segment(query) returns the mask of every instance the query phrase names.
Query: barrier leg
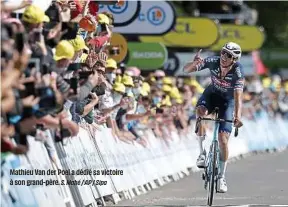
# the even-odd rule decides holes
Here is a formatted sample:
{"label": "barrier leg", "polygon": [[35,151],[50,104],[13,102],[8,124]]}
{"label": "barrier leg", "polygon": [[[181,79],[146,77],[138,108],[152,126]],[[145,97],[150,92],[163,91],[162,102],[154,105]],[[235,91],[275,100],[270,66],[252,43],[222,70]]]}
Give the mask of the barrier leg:
{"label": "barrier leg", "polygon": [[138,186],[139,191],[143,194],[145,194],[147,192],[145,188],[144,189],[144,185],[140,185],[142,186]]}
{"label": "barrier leg", "polygon": [[131,198],[135,197],[136,195],[133,190],[134,189],[129,189],[128,192]]}
{"label": "barrier leg", "polygon": [[140,195],[141,193],[138,188],[139,187],[134,187],[136,188],[132,188],[132,190],[136,196]]}
{"label": "barrier leg", "polygon": [[154,183],[156,182],[152,181],[147,184],[152,188],[150,189],[155,189],[159,187]]}
{"label": "barrier leg", "polygon": [[189,176],[190,172],[187,170],[189,169],[185,169],[181,171],[185,176]]}
{"label": "barrier leg", "polygon": [[114,204],[117,204],[120,200],[121,202],[121,200],[118,194],[116,193],[115,193],[111,195],[113,200]]}
{"label": "barrier leg", "polygon": [[176,174],[178,175],[180,179],[184,178],[184,173],[180,172]]}
{"label": "barrier leg", "polygon": [[127,199],[131,199],[132,198],[128,190],[126,191],[120,192],[122,193],[124,198]]}
{"label": "barrier leg", "polygon": [[144,184],[144,187],[146,191],[151,191],[152,190],[151,186],[147,183],[148,184]]}
{"label": "barrier leg", "polygon": [[170,181],[168,176],[166,176],[162,177],[162,178],[165,183],[169,183]]}

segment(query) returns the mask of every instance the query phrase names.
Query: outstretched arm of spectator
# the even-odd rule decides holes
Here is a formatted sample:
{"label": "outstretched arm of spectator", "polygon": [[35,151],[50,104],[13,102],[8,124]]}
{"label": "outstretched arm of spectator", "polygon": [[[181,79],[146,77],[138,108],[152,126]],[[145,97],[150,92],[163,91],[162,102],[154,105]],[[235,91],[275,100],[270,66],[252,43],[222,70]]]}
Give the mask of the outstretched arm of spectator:
{"label": "outstretched arm of spectator", "polygon": [[96,104],[97,106],[97,104],[99,100],[98,96],[94,93],[91,93],[92,98],[91,102],[84,107],[83,111],[80,115],[84,117],[85,116],[93,109]]}
{"label": "outstretched arm of spectator", "polygon": [[147,113],[135,114],[126,114],[126,120],[128,121],[137,120],[145,117],[146,116],[150,115],[150,111],[145,112]]}

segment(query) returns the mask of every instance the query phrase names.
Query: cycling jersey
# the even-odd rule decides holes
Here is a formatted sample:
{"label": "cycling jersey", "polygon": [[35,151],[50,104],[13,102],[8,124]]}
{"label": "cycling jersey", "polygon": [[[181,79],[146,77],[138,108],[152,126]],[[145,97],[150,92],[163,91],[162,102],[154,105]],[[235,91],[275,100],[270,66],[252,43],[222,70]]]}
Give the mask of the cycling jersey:
{"label": "cycling jersey", "polygon": [[211,73],[211,80],[212,82],[210,87],[212,87],[214,93],[216,93],[223,97],[224,99],[229,100],[234,99],[234,90],[243,90],[244,86],[244,78],[243,69],[242,65],[238,62],[237,62],[233,65],[231,70],[227,73],[225,77],[221,78],[220,56],[212,56],[214,57],[209,57],[205,58],[203,62],[197,66],[197,71],[203,70],[204,69],[209,68]]}

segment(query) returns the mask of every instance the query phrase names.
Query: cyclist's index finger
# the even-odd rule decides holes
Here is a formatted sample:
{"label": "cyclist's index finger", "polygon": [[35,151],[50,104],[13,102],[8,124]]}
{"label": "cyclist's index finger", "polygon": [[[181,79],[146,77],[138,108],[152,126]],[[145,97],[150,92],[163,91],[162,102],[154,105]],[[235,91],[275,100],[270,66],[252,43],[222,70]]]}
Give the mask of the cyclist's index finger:
{"label": "cyclist's index finger", "polygon": [[196,52],[196,56],[199,56],[202,51],[202,49],[199,49],[197,53]]}

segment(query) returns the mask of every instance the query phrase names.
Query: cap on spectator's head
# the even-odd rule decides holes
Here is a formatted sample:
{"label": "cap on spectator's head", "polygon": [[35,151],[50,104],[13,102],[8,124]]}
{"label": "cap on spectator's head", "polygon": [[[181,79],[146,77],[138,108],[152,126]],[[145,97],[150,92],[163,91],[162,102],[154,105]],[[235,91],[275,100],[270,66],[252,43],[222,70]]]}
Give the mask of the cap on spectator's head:
{"label": "cap on spectator's head", "polygon": [[88,56],[88,54],[84,53],[83,53],[80,58],[81,58],[81,63],[84,63],[86,60]]}
{"label": "cap on spectator's head", "polygon": [[272,81],[271,80],[268,76],[266,79],[265,77],[262,81],[263,86],[264,88],[268,88],[271,84]]}
{"label": "cap on spectator's head", "polygon": [[130,71],[134,74],[131,76],[135,77],[136,75],[136,77],[140,76],[141,72],[139,68],[135,67],[129,67],[129,69],[128,67],[126,71],[128,71],[126,72]]}
{"label": "cap on spectator's head", "polygon": [[73,47],[76,52],[84,49],[87,50],[89,50],[89,48],[87,47],[83,38],[81,35],[77,35],[75,39],[69,40],[69,42]]}
{"label": "cap on spectator's head", "polygon": [[117,75],[115,81],[116,82],[117,82],[121,83],[122,81],[122,76],[121,75]]}
{"label": "cap on spectator's head", "polygon": [[119,82],[115,82],[113,86],[113,90],[120,93],[125,93],[125,85]]}
{"label": "cap on spectator's head", "polygon": [[134,98],[134,94],[132,92],[128,92],[130,93],[127,93],[127,96],[131,98]]}
{"label": "cap on spectator's head", "polygon": [[172,87],[169,94],[171,97],[176,99],[180,97],[178,96],[182,96],[181,95],[177,87]]}
{"label": "cap on spectator's head", "polygon": [[170,101],[170,96],[166,96],[161,102],[161,106],[172,106],[171,99]]}
{"label": "cap on spectator's head", "polygon": [[150,86],[147,82],[143,82],[142,87],[143,90],[147,91],[148,94],[150,91]]}
{"label": "cap on spectator's head", "polygon": [[133,71],[129,70],[125,70],[124,74],[128,76],[129,76],[133,77],[134,75]]}
{"label": "cap on spectator's head", "polygon": [[165,72],[161,70],[156,70],[154,74],[155,77],[165,77]]}
{"label": "cap on spectator's head", "polygon": [[184,98],[180,97],[175,99],[177,104],[182,104],[183,103],[183,99]]}
{"label": "cap on spectator's head", "polygon": [[22,19],[25,22],[32,24],[37,24],[43,22],[49,22],[50,20],[50,19],[41,8],[35,5],[31,5],[27,7],[26,8],[23,14]]}
{"label": "cap on spectator's head", "polygon": [[205,90],[204,89],[198,82],[198,81],[193,78],[189,79],[185,79],[184,81],[184,84],[186,84],[190,86],[194,86],[196,88],[197,92],[201,93]]}
{"label": "cap on spectator's head", "polygon": [[72,59],[74,55],[75,52],[73,46],[68,42],[70,41],[64,40],[63,40],[59,42],[56,47],[56,51],[54,57],[55,60],[57,61],[63,59]]}
{"label": "cap on spectator's head", "polygon": [[117,63],[114,59],[110,58],[106,61],[106,68],[111,68],[115,70],[117,69]]}
{"label": "cap on spectator's head", "polygon": [[144,96],[144,97],[148,96],[149,93],[144,89],[143,90],[143,86],[140,91],[140,95]]}
{"label": "cap on spectator's head", "polygon": [[171,86],[165,84],[164,86],[163,84],[162,90],[165,92],[170,92],[172,88],[171,87]]}
{"label": "cap on spectator's head", "polygon": [[103,24],[107,24],[108,26],[110,22],[108,17],[104,14],[99,14],[98,13],[97,18],[98,23]]}
{"label": "cap on spectator's head", "polygon": [[126,86],[134,87],[134,85],[132,77],[125,75],[124,75],[122,79],[122,83]]}
{"label": "cap on spectator's head", "polygon": [[163,84],[172,85],[172,79],[169,77],[164,77],[163,80]]}
{"label": "cap on spectator's head", "polygon": [[284,88],[287,93],[288,91],[288,81],[286,81],[285,85],[284,83]]}
{"label": "cap on spectator's head", "polygon": [[109,18],[109,25],[113,25],[114,23],[114,17],[112,13],[106,12],[101,13],[105,15]]}

